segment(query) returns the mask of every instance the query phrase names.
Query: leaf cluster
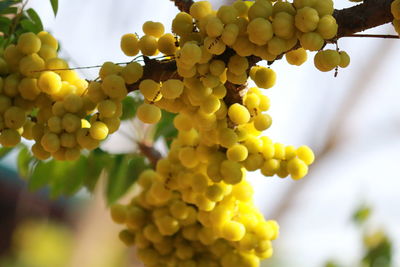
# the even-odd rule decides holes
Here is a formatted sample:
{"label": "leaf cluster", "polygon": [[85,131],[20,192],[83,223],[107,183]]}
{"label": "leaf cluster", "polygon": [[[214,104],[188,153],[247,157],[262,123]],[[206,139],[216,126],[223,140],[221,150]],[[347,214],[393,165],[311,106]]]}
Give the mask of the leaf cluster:
{"label": "leaf cluster", "polygon": [[[26,2],[22,0],[5,0],[0,2],[0,51],[2,51],[7,45],[11,43],[15,43],[18,38],[22,33],[29,32],[37,33],[43,30],[43,25],[40,17],[36,11],[32,8],[25,9]],[[55,16],[58,10],[58,0],[49,0],[51,5]]]}

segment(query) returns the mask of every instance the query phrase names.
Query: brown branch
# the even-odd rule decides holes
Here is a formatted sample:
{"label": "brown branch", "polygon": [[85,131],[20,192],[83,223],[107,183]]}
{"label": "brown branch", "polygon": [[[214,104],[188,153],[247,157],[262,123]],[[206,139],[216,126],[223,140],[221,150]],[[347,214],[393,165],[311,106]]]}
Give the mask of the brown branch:
{"label": "brown branch", "polygon": [[144,58],[143,75],[142,79],[135,83],[127,86],[129,92],[133,91],[138,90],[139,86],[141,80],[150,79],[162,82],[172,78],[177,79],[182,79],[177,73],[177,68],[175,60],[163,60],[151,59],[145,56]]}
{"label": "brown branch", "polygon": [[390,11],[390,7],[392,0],[365,0],[363,3],[349,8],[334,11],[334,16],[336,20],[339,27],[338,28],[337,38],[346,36],[385,24],[390,22],[394,19]]}
{"label": "brown branch", "polygon": [[142,142],[138,142],[138,146],[140,151],[150,162],[153,168],[155,168],[157,164],[158,160],[160,160],[162,157],[161,153],[152,146],[144,143]]}
{"label": "brown branch", "polygon": [[179,8],[178,9],[182,12],[186,12],[189,13],[190,7],[194,2],[193,0],[169,0],[173,2],[174,2],[175,6]]}
{"label": "brown branch", "polygon": [[373,38],[390,39],[400,39],[400,37],[398,35],[394,35],[376,34],[351,34],[353,35],[342,36],[345,37],[350,37],[367,38]]}

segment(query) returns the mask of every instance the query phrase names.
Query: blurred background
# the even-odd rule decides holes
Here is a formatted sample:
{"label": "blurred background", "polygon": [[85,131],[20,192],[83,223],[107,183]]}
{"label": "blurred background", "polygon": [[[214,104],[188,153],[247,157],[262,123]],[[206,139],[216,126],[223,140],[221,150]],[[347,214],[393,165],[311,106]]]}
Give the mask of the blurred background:
{"label": "blurred background", "polygon": [[[309,60],[300,67],[291,66],[283,59],[270,66],[277,72],[277,85],[265,92],[271,99],[270,113],[274,125],[264,133],[275,141],[294,146],[308,145],[315,151],[316,159],[307,177],[300,181],[264,177],[258,172],[249,173],[248,177],[255,188],[255,201],[267,219],[277,219],[281,227],[281,236],[274,243],[275,252],[273,258],[263,262],[263,266],[281,267],[362,266],[400,266],[400,152],[400,77],[397,64],[400,60],[399,40],[364,38],[343,38],[338,41],[339,48],[348,52],[351,58],[350,67],[340,70],[335,79],[334,72],[321,73],[313,65],[313,54],[309,54]],[[83,266],[88,267],[139,266],[132,249],[126,249],[118,239],[120,227],[111,222],[103,195],[104,186],[101,181],[93,195],[83,191],[71,198],[50,200],[46,189],[33,193],[28,190],[24,181],[17,176],[15,152],[0,160],[0,267],[46,267]],[[49,1],[30,0],[28,5],[38,12],[46,29],[58,39],[61,45],[60,55],[69,61],[72,67],[100,65],[105,61],[121,62],[130,61],[119,49],[120,37],[127,32],[142,34],[141,26],[146,20],[161,21],[168,30],[178,9],[169,0],[118,0],[59,0],[59,13],[55,19]],[[124,134],[114,134],[103,148],[115,152],[128,152],[136,149],[135,141],[138,137],[125,125]],[[367,31],[366,33],[395,34],[390,24]],[[81,77],[95,79],[98,69],[80,70]],[[361,265],[361,260],[375,255],[379,258],[374,265]],[[350,1],[336,0],[334,8],[339,9],[353,5]],[[214,9],[232,1],[213,0]]]}

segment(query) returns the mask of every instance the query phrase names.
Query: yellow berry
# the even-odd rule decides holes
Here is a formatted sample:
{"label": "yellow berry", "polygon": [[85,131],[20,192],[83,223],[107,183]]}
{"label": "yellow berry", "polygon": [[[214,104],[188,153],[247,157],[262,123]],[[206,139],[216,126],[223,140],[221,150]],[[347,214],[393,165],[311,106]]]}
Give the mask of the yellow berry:
{"label": "yellow berry", "polygon": [[248,151],[246,147],[246,146],[240,144],[236,144],[228,148],[227,152],[227,157],[229,160],[236,161],[240,162],[246,159],[248,155]]}
{"label": "yellow berry", "polygon": [[39,77],[38,82],[38,86],[41,91],[50,95],[57,93],[61,88],[62,84],[61,82],[61,78],[59,75],[52,71],[44,71]]}
{"label": "yellow berry", "polygon": [[39,52],[41,46],[41,42],[40,38],[35,35],[35,34],[31,32],[29,32],[21,34],[18,40],[17,47],[21,52],[27,55]]}
{"label": "yellow berry", "polygon": [[155,102],[161,99],[162,95],[160,92],[160,83],[154,81],[150,79],[144,79],[146,80],[142,80],[139,85],[139,89],[143,96],[149,101]]}
{"label": "yellow berry", "polygon": [[222,32],[221,37],[222,40],[225,44],[230,46],[234,44],[239,34],[239,28],[236,24],[232,23],[226,25],[225,26]]}
{"label": "yellow berry", "polygon": [[18,131],[14,129],[4,129],[1,131],[0,138],[0,144],[5,147],[13,147],[17,145],[20,142],[21,138],[21,137]]}
{"label": "yellow berry", "polygon": [[250,21],[255,19],[258,18],[262,18],[266,19],[270,17],[272,14],[272,4],[270,1],[258,0],[249,8],[248,13],[248,17]]}
{"label": "yellow berry", "polygon": [[37,77],[40,75],[40,71],[44,69],[45,65],[44,61],[38,54],[34,53],[26,56],[21,59],[19,63],[19,69],[22,74],[28,77]]}
{"label": "yellow berry", "polygon": [[350,58],[348,54],[344,51],[340,51],[339,53],[340,57],[340,60],[339,67],[343,68],[347,67],[350,63]]}
{"label": "yellow berry", "polygon": [[254,81],[258,87],[264,88],[267,89],[272,87],[273,86],[274,86],[276,79],[276,74],[273,70],[269,68],[262,67],[258,69],[257,69],[255,74],[254,77]]}
{"label": "yellow berry", "polygon": [[273,36],[273,29],[272,25],[267,19],[263,18],[255,18],[248,24],[247,29],[249,40],[255,44],[259,45],[260,46],[265,45]]}
{"label": "yellow berry", "polygon": [[244,236],[246,232],[246,231],[245,227],[241,223],[234,221],[229,221],[222,225],[221,233],[223,238],[229,241],[237,241],[241,240]]}
{"label": "yellow berry", "polygon": [[332,15],[325,15],[319,20],[317,28],[317,32],[325,39],[331,39],[335,37],[337,33],[338,27],[336,20]]}
{"label": "yellow berry", "polygon": [[151,35],[144,35],[144,36],[140,38],[138,45],[139,45],[139,48],[143,55],[148,56],[152,56],[157,55],[159,51],[158,52],[157,38]]}
{"label": "yellow berry", "polygon": [[332,15],[334,10],[334,5],[333,0],[319,0],[318,1],[317,0],[313,6],[314,8],[318,13],[321,18],[322,17],[326,15]]}
{"label": "yellow berry", "polygon": [[143,75],[143,68],[139,63],[135,62],[131,62],[124,67],[121,72],[121,76],[122,76],[126,84],[132,84],[138,81]]}
{"label": "yellow berry", "polygon": [[161,118],[161,111],[157,106],[150,104],[144,103],[140,105],[137,110],[137,116],[141,121],[145,123],[152,124],[157,123]]}
{"label": "yellow berry", "polygon": [[304,49],[312,51],[316,51],[320,50],[323,46],[324,45],[324,41],[321,35],[315,32],[309,32],[301,35],[299,40],[301,45]]}
{"label": "yellow berry", "polygon": [[91,137],[97,140],[102,140],[106,138],[108,134],[108,128],[106,124],[100,121],[97,121],[93,123],[90,128],[89,131]]}
{"label": "yellow berry", "polygon": [[290,14],[285,12],[280,12],[275,15],[273,22],[272,20],[272,23],[273,31],[275,35],[284,39],[289,39],[294,35],[295,31],[294,23],[294,19],[293,15]]}
{"label": "yellow berry", "polygon": [[193,19],[191,15],[185,12],[179,12],[175,17],[172,22],[172,32],[173,32],[180,36],[186,34],[191,33],[193,29]]}
{"label": "yellow berry", "polygon": [[308,165],[312,164],[314,161],[315,157],[313,152],[309,147],[305,146],[300,146],[296,151],[297,156]]}
{"label": "yellow berry", "polygon": [[304,7],[298,10],[295,16],[295,24],[297,28],[301,31],[305,33],[313,31],[317,28],[319,20],[318,12],[314,9],[310,7]]}
{"label": "yellow berry", "polygon": [[112,98],[121,99],[123,99],[127,94],[127,88],[126,88],[124,79],[122,77],[115,74],[112,74],[107,76],[103,79],[102,88],[105,94]]}
{"label": "yellow berry", "polygon": [[192,4],[190,8],[190,15],[197,20],[199,20],[207,16],[208,15],[212,12],[212,7],[210,2],[206,1],[197,1]]}
{"label": "yellow berry", "polygon": [[49,33],[45,31],[42,31],[37,34],[37,35],[41,41],[42,46],[45,45],[52,47],[55,50],[59,49],[58,48],[58,42],[56,38],[55,38]]}
{"label": "yellow berry", "polygon": [[400,19],[400,0],[394,0],[391,4],[391,12],[394,18],[398,20]]}
{"label": "yellow berry", "polygon": [[308,171],[308,166],[300,159],[298,158],[294,158],[290,160],[289,161],[287,165],[287,170],[292,177],[293,179],[297,180],[302,178],[306,175]]}
{"label": "yellow berry", "polygon": [[339,54],[340,53],[335,50],[331,50],[327,49],[329,50],[318,51],[314,58],[314,63],[317,69],[324,72],[329,71],[337,67],[340,63],[341,59]]}
{"label": "yellow berry", "polygon": [[206,26],[206,31],[208,36],[211,37],[217,37],[221,35],[224,29],[224,25],[222,21],[217,17],[212,17],[210,18],[209,18],[207,23]]}
{"label": "yellow berry", "polygon": [[301,47],[295,50],[290,51],[285,54],[285,57],[288,63],[292,65],[296,65],[299,66],[303,64],[307,59],[307,53],[305,49]]}
{"label": "yellow berry", "polygon": [[171,33],[166,33],[159,38],[157,44],[158,50],[162,53],[166,55],[173,55],[175,52],[177,48],[175,44],[176,41],[174,37]]}
{"label": "yellow berry", "polygon": [[256,129],[259,131],[263,131],[267,129],[271,126],[272,122],[272,118],[267,114],[260,114],[256,116],[255,116],[253,121],[255,129]]}
{"label": "yellow berry", "polygon": [[142,28],[143,32],[147,35],[149,35],[153,36],[157,38],[161,37],[164,33],[164,28],[163,24],[159,22],[147,21],[143,24]]}
{"label": "yellow berry", "polygon": [[225,24],[233,23],[237,16],[238,16],[238,12],[233,6],[227,5],[223,5],[218,9],[217,14],[218,18]]}
{"label": "yellow berry", "polygon": [[130,34],[126,34],[122,36],[120,43],[120,47],[124,54],[128,56],[134,56],[138,54],[139,52],[139,41],[136,35],[131,33]]}
{"label": "yellow berry", "polygon": [[247,123],[250,119],[250,114],[246,107],[238,103],[234,103],[236,104],[231,105],[228,110],[228,115],[231,120],[238,125]]}

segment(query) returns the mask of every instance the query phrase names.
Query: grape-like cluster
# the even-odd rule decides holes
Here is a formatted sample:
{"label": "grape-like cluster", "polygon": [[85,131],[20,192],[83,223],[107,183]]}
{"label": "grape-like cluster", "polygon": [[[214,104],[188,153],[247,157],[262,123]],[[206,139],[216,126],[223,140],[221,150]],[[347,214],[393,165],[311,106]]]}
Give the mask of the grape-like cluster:
{"label": "grape-like cluster", "polygon": [[127,229],[120,232],[120,238],[127,245],[135,245],[139,258],[148,266],[259,266],[260,258],[269,258],[272,254],[271,241],[277,238],[279,230],[276,221],[265,221],[262,215],[253,204],[252,200],[253,188],[244,180],[237,184],[231,185],[221,182],[212,182],[207,176],[206,171],[193,172],[178,164],[174,164],[170,158],[159,160],[157,171],[149,170],[145,171],[140,175],[138,183],[142,189],[141,193],[125,206],[117,204],[111,207],[112,218],[115,222],[126,225]]}
{"label": "grape-like cluster", "polygon": [[[272,125],[272,119],[267,113],[271,102],[262,89],[272,88],[277,80],[276,73],[270,68],[255,65],[257,57],[271,62],[284,56],[291,65],[302,65],[307,59],[307,51],[315,51],[314,64],[320,71],[328,71],[349,65],[350,57],[343,51],[322,49],[326,42],[336,36],[338,26],[333,15],[333,0],[297,0],[293,2],[264,0],[237,1],[230,5],[225,5],[214,11],[208,1],[195,2],[188,13],[180,11],[172,21],[172,33],[167,33],[160,22],[147,21],[143,26],[144,35],[140,37],[132,33],[122,36],[120,46],[126,56],[135,56],[140,52],[146,59],[161,52],[166,60],[176,60],[176,73],[154,77],[145,72],[143,66],[134,61],[124,65],[105,62],[99,72],[99,78],[89,83],[78,76],[57,54],[58,42],[47,32],[22,34],[17,43],[9,45],[0,59],[0,143],[4,146],[16,146],[22,137],[36,141],[31,150],[38,159],[74,160],[78,158],[82,149],[95,149],[104,138],[119,128],[122,106],[121,102],[131,90],[138,89],[144,100],[135,113],[143,123],[155,124],[161,119],[162,110],[177,114],[173,122],[179,134],[172,142],[168,156],[159,160],[155,170],[145,170],[139,178],[140,193],[127,205],[114,205],[111,211],[113,219],[127,228],[120,233],[121,240],[138,248],[138,255],[147,266],[259,266],[259,261],[272,255],[271,241],[278,237],[279,227],[275,221],[265,219],[253,204],[253,190],[245,177],[245,172],[259,170],[266,176],[290,177],[295,180],[303,178],[314,160],[314,153],[306,146],[294,147],[275,142],[261,133]],[[248,78],[253,80],[257,87],[247,88]],[[392,4],[392,14],[396,18],[396,4]]]}
{"label": "grape-like cluster", "polygon": [[[139,258],[148,266],[259,266],[259,261],[272,255],[271,241],[278,237],[278,224],[274,221],[266,221],[254,205],[252,198],[253,189],[245,178],[245,172],[259,170],[266,176],[291,177],[296,180],[304,177],[314,160],[314,153],[306,146],[294,147],[275,142],[260,134],[271,126],[272,120],[267,113],[271,100],[260,90],[273,87],[276,81],[276,73],[270,68],[254,65],[250,58],[255,55],[271,62],[284,54],[289,64],[300,65],[307,59],[306,50],[317,51],[321,49],[325,41],[336,36],[337,24],[332,16],[333,5],[331,0],[286,2],[278,1],[273,3],[268,0],[236,1],[233,5],[220,7],[216,12],[208,1],[198,1],[191,6],[190,13],[180,12],[172,21],[172,34],[164,34],[164,27],[156,22],[146,22],[143,26],[144,37],[140,38],[133,34],[124,35],[121,40],[121,48],[127,56],[135,56],[141,51],[143,55],[155,55],[160,51],[167,57],[175,58],[178,76],[157,80],[149,78],[136,80],[145,102],[137,109],[137,117],[145,123],[157,123],[161,117],[161,109],[177,114],[173,122],[179,134],[172,142],[168,155],[158,161],[155,171],[149,169],[139,176],[140,193],[127,205],[114,204],[111,211],[114,221],[127,226],[119,235],[124,243],[137,246]],[[333,50],[326,50],[317,52],[315,59],[318,69],[325,71],[347,66],[350,61],[346,53]],[[240,101],[231,101],[228,90],[239,90]],[[257,86],[246,89],[249,76]],[[151,43],[151,49],[140,42]]]}
{"label": "grape-like cluster", "polygon": [[[80,77],[75,71],[68,68],[68,64],[57,55],[58,41],[50,34],[44,31],[36,34],[30,32],[20,35],[17,43],[7,46],[0,60],[0,142],[2,146],[13,147],[20,142],[21,136],[28,140],[34,140],[35,142],[31,149],[34,156],[42,160],[52,157],[58,160],[74,160],[79,158],[82,149],[91,150],[99,146],[99,142],[118,129],[120,124],[119,117],[122,112],[121,100],[128,94],[125,83],[133,81],[135,72],[142,70],[142,66],[136,63],[129,64],[124,67],[118,66],[108,62],[104,64],[100,71],[102,81],[89,83]],[[126,82],[123,77],[128,77]]]}

